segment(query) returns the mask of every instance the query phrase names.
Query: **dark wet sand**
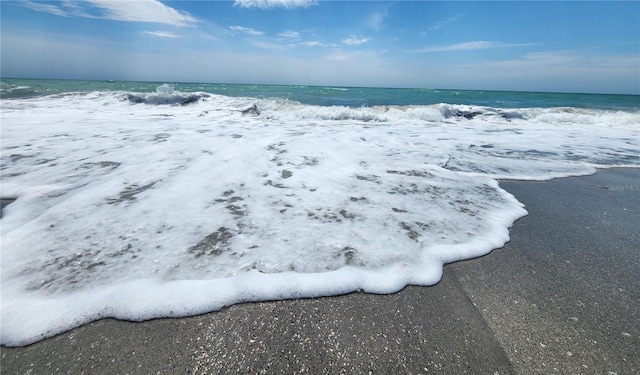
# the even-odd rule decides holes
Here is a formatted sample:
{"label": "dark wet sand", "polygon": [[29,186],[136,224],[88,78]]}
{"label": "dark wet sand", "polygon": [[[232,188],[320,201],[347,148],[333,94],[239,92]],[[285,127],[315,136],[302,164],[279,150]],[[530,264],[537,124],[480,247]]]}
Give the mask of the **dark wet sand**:
{"label": "dark wet sand", "polygon": [[278,373],[427,374],[640,374],[640,169],[613,169],[586,177],[559,179],[544,183],[502,182],[502,186],[525,204],[530,215],[518,221],[511,230],[511,242],[485,257],[447,265],[441,283],[432,287],[411,287],[392,295],[349,294],[344,296],[235,305],[221,311],[191,318],[154,320],[142,323],[101,320],[24,348],[0,348],[2,374],[93,374]]}

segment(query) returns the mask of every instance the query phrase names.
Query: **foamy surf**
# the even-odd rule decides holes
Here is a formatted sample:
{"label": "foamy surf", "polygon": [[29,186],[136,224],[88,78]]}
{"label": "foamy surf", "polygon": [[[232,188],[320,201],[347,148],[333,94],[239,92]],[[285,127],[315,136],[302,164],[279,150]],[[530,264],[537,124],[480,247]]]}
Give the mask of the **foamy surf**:
{"label": "foamy surf", "polygon": [[202,92],[181,92],[164,85],[151,93],[98,91],[2,101],[2,197],[16,197],[2,217],[2,273],[1,342],[5,345],[24,345],[103,317],[137,320],[204,313],[238,302],[343,294],[358,290],[374,293],[394,293],[409,284],[432,285],[440,279],[443,264],[484,255],[508,241],[508,228],[527,212],[515,198],[498,186],[497,178],[538,180],[591,173],[598,167],[639,165],[638,112],[563,108],[506,108],[445,104],[359,107],[315,106],[277,98],[230,97]]}

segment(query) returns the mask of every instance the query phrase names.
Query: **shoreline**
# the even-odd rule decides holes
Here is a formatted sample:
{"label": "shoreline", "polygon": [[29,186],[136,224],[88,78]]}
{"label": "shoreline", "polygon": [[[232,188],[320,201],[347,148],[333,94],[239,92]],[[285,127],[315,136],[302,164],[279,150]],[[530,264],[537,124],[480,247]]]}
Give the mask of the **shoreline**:
{"label": "shoreline", "polygon": [[595,175],[563,178],[540,182],[500,181],[500,186],[526,205],[529,214],[516,222],[510,230],[511,242],[485,256],[445,265],[443,279],[433,287],[410,286],[390,296],[356,293],[331,297],[239,304],[218,311],[194,317],[154,320],[138,323],[104,319],[22,348],[0,348],[0,368],[8,373],[219,373],[230,372],[271,373],[316,372],[337,373],[431,373],[452,374],[475,373],[502,374],[577,373],[640,373],[640,360],[635,353],[640,344],[640,293],[635,286],[640,285],[640,198],[640,168],[617,168],[598,170]]}

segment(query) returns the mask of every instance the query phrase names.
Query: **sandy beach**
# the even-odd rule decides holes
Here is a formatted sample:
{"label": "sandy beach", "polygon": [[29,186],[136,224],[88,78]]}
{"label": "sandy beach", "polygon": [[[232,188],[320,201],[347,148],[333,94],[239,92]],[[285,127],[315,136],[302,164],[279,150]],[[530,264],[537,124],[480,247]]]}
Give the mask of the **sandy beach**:
{"label": "sandy beach", "polygon": [[269,373],[430,374],[640,374],[640,325],[640,193],[640,169],[610,169],[591,176],[559,179],[546,182],[501,181],[501,186],[526,205],[529,215],[516,222],[510,231],[512,241],[484,257],[447,265],[441,283],[431,287],[409,287],[393,295],[353,294],[322,298],[241,304],[200,316],[135,323],[104,319],[23,348],[0,348],[2,374],[157,374]]}

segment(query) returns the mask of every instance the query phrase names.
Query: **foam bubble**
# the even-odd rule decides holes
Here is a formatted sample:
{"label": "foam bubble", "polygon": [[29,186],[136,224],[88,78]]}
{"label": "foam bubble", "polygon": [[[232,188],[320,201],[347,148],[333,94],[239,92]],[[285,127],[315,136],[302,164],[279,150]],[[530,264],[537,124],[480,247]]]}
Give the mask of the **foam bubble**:
{"label": "foam bubble", "polygon": [[[486,254],[508,241],[508,227],[526,212],[520,203],[499,187],[495,178],[541,179],[593,172],[595,166],[638,165],[638,129],[625,122],[628,114],[581,111],[573,123],[561,110],[514,109],[508,110],[447,105],[361,108],[308,106],[289,101],[228,97],[203,93],[185,94],[163,86],[152,94],[130,94],[145,101],[123,100],[122,93],[96,92],[2,102],[2,180],[0,195],[18,198],[6,208],[2,220],[2,277],[1,341],[5,345],[24,345],[102,317],[136,320],[203,313],[237,302],[341,294],[360,289],[372,293],[394,293],[408,284],[431,285],[439,281],[443,264]],[[182,106],[192,94],[199,98]]]}

